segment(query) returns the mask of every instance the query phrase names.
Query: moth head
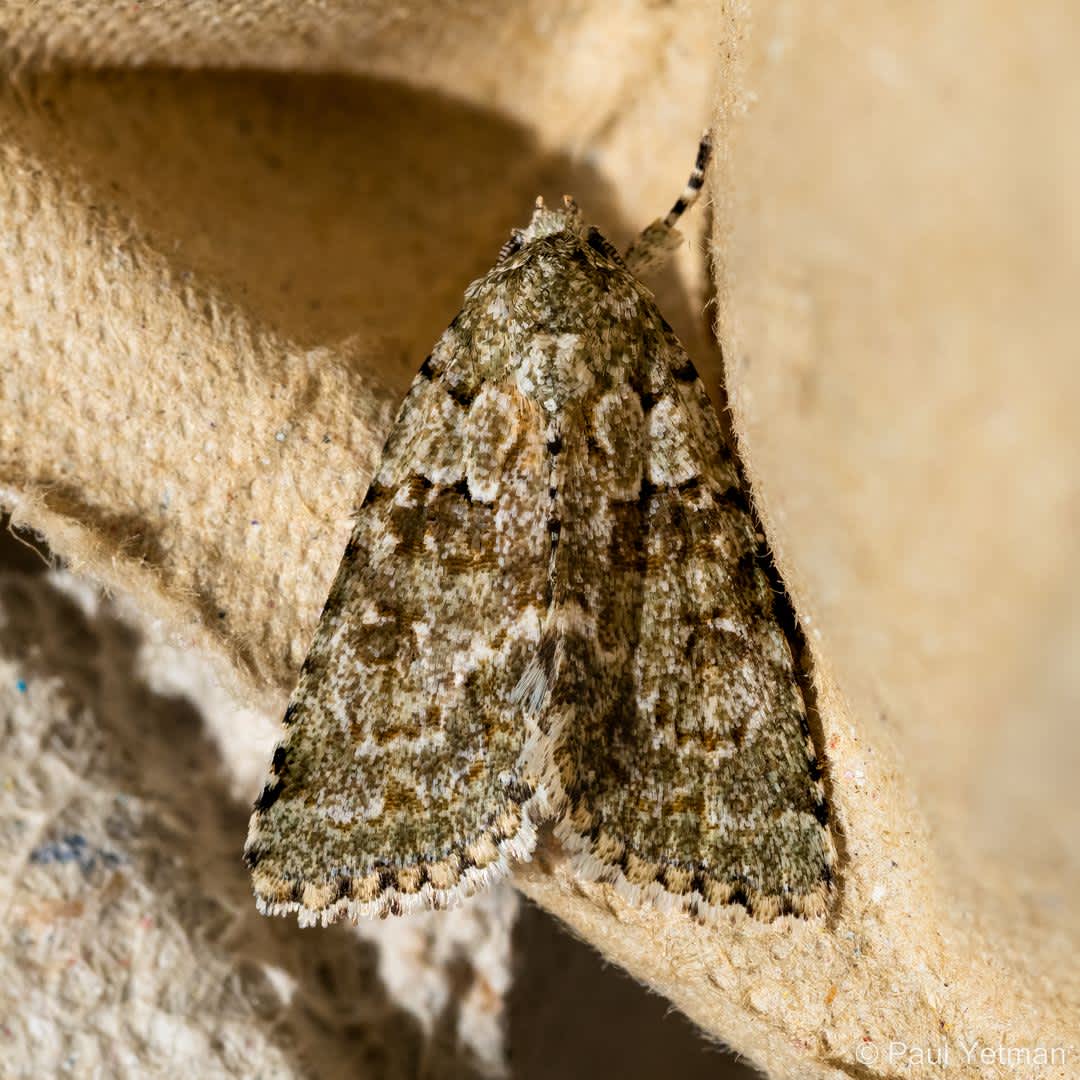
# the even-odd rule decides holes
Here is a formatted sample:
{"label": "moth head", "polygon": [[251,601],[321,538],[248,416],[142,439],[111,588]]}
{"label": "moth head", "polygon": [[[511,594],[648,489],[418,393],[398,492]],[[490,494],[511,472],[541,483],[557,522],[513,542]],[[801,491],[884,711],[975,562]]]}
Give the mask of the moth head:
{"label": "moth head", "polygon": [[563,199],[564,207],[557,209],[548,208],[544,203],[542,196],[538,196],[530,223],[525,229],[520,231],[520,239],[522,245],[545,236],[565,232],[581,236],[584,230],[583,220],[579,208],[571,195],[564,195]]}
{"label": "moth head", "polygon": [[547,208],[542,197],[537,198],[531,220],[525,229],[513,229],[511,237],[502,247],[496,263],[501,263],[534,241],[549,237],[561,236],[583,242],[615,263],[622,265],[622,259],[617,250],[593,227],[586,227],[579,208],[572,195],[563,195],[563,207],[557,209]]}

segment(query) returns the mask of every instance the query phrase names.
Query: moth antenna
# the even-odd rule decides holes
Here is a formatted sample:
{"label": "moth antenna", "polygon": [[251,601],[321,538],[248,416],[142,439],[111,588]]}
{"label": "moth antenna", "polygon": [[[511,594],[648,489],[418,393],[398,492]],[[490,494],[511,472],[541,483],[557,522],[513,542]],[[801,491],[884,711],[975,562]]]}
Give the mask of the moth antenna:
{"label": "moth antenna", "polygon": [[675,228],[680,218],[699,199],[712,151],[712,135],[710,130],[705,130],[700,141],[694,166],[686,185],[666,216],[651,223],[630,246],[624,256],[627,266],[635,273],[662,262],[681,240]]}
{"label": "moth antenna", "polygon": [[694,167],[683,191],[663,220],[663,225],[668,229],[673,228],[679,219],[697,200],[703,187],[707,168],[712,154],[712,136],[710,130],[705,130],[700,141]]}
{"label": "moth antenna", "polygon": [[520,250],[523,244],[523,230],[514,228],[510,237],[502,246],[496,259],[496,263],[503,261],[506,258]]}

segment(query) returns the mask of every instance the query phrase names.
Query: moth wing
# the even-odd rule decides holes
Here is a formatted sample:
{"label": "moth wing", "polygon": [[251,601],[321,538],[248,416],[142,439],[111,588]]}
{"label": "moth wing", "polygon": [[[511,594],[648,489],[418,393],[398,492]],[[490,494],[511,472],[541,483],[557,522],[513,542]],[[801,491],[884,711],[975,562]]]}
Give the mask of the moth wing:
{"label": "moth wing", "polygon": [[401,409],[362,507],[286,715],[287,737],[274,754],[271,778],[255,806],[245,852],[263,913],[297,912],[303,924],[444,905],[507,872],[510,858],[529,858],[536,834],[524,805],[534,794],[517,766],[527,734],[520,707],[509,700],[528,654],[535,650],[546,577],[543,441],[534,406],[513,387],[471,380],[468,348],[442,350],[450,376],[425,363]]}
{"label": "moth wing", "polygon": [[[759,564],[754,523],[715,412],[683,349],[665,323],[649,365],[644,408],[630,411],[624,389],[618,429],[624,442],[636,426],[625,419],[640,414],[640,449],[621,448],[619,461],[641,460],[640,483],[590,513],[611,523],[594,547],[593,564],[577,585],[588,597],[582,607],[597,613],[594,640],[577,639],[578,662],[564,665],[561,698],[587,703],[561,731],[558,755],[568,808],[556,831],[584,877],[613,882],[626,897],[715,918],[723,905],[740,904],[763,918],[786,912],[814,914],[823,910],[829,895],[833,852],[819,770],[788,640],[777,619],[771,586]],[[602,400],[590,420],[594,449],[606,442]]]}

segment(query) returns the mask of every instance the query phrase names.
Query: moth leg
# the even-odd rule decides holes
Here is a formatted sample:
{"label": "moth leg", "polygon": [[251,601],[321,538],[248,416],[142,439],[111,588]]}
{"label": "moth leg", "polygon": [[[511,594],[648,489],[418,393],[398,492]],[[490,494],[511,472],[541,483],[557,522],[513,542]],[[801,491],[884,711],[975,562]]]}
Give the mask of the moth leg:
{"label": "moth leg", "polygon": [[677,221],[697,200],[703,187],[705,174],[712,153],[712,137],[710,131],[706,131],[701,138],[694,167],[683,191],[666,216],[651,223],[630,246],[624,256],[624,261],[632,273],[639,274],[644,270],[661,263],[678,245],[681,238],[676,228]]}

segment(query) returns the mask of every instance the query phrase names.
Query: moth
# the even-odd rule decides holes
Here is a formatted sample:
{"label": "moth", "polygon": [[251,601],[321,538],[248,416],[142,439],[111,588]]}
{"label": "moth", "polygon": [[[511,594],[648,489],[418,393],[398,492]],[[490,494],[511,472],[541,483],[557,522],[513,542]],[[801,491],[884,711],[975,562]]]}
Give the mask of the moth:
{"label": "moth", "polygon": [[826,799],[789,642],[774,610],[774,594],[760,564],[755,524],[735,462],[696,370],[637,273],[680,241],[674,225],[702,188],[711,145],[707,134],[683,196],[622,256],[568,198],[555,210],[538,199],[530,222],[503,246],[492,269],[466,289],[464,305],[421,366],[398,414],[366,494],[285,717],[286,736],[273,753],[269,780],[256,802],[245,850],[261,912],[297,915],[302,925],[444,907],[508,874],[516,860],[528,860],[547,821],[581,878],[609,882],[627,899],[714,920],[735,904],[762,918],[822,913],[830,896],[833,856]]}

